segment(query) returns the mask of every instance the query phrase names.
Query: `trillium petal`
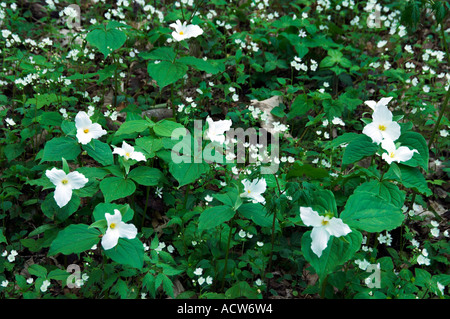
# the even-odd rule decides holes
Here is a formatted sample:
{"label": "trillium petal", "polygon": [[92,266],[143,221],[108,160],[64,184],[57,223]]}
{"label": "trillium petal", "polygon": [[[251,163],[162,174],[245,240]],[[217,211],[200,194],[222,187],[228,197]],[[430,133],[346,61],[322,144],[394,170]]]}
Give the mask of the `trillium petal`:
{"label": "trillium petal", "polygon": [[409,160],[413,157],[414,153],[418,153],[419,152],[415,149],[411,150],[407,147],[403,146],[400,146],[397,150],[395,155],[396,155],[395,157],[398,162],[405,162]]}
{"label": "trillium petal", "polygon": [[400,125],[396,122],[390,122],[386,124],[385,125],[385,129],[386,130],[382,131],[383,138],[392,140],[393,141],[397,140],[400,137],[401,133],[401,129]]}
{"label": "trillium petal", "polygon": [[138,161],[146,161],[146,159],[143,153],[139,152],[133,152],[130,157],[132,159]]}
{"label": "trillium petal", "polygon": [[84,133],[84,129],[78,129],[77,132],[76,136],[79,143],[84,144],[88,144],[92,139],[92,135],[89,133]]}
{"label": "trillium petal", "polygon": [[114,147],[116,148],[114,148],[112,153],[115,154],[117,154],[121,156],[125,156],[126,153],[124,149],[122,148]]}
{"label": "trillium petal", "polygon": [[122,144],[122,149],[126,152],[130,153],[130,154],[134,152],[134,147],[127,143],[128,142],[123,141]]}
{"label": "trillium petal", "polygon": [[382,97],[378,103],[377,103],[380,107],[380,105],[384,106],[388,106],[386,105],[394,98],[392,97],[384,97],[383,98]]}
{"label": "trillium petal", "polygon": [[116,209],[115,208],[114,213],[115,214],[105,213],[105,218],[107,221],[108,228],[112,223],[118,224],[122,221],[122,217],[120,211]]}
{"label": "trillium petal", "polygon": [[375,110],[377,105],[377,102],[372,100],[367,101],[363,102],[373,110]]}
{"label": "trillium petal", "polygon": [[315,211],[310,207],[300,207],[300,216],[304,224],[307,226],[319,227],[322,226],[322,222],[324,218],[318,214],[319,213]]}
{"label": "trillium petal", "polygon": [[320,258],[324,249],[327,247],[328,241],[330,237],[330,234],[323,228],[325,227],[314,227],[312,231],[311,232],[311,237],[312,241],[311,248],[314,253]]}
{"label": "trillium petal", "polygon": [[102,136],[108,133],[107,132],[107,131],[102,128],[100,124],[96,123],[95,123],[91,125],[89,129],[89,133],[90,133],[92,138],[97,139]]}
{"label": "trillium petal", "polygon": [[382,148],[388,152],[395,152],[396,148],[394,143],[393,140],[389,139],[384,139],[381,144]]}
{"label": "trillium petal", "polygon": [[391,122],[392,120],[392,112],[388,109],[386,105],[379,105],[373,113],[372,117],[374,122],[381,123],[387,122]]}
{"label": "trillium petal", "polygon": [[338,237],[344,236],[351,232],[351,231],[350,227],[346,224],[339,218],[332,217],[328,222],[328,223],[325,228],[328,233],[333,236]]}
{"label": "trillium petal", "polygon": [[84,129],[88,127],[92,124],[92,122],[86,112],[82,111],[79,111],[75,118],[75,124],[77,129]]}
{"label": "trillium petal", "polygon": [[136,237],[137,233],[137,229],[135,225],[131,224],[127,224],[123,222],[122,221],[118,227],[119,237],[123,238],[132,239]]}
{"label": "trillium petal", "polygon": [[78,172],[75,171],[70,173],[67,176],[69,183],[70,187],[73,189],[78,189],[84,187],[85,185],[89,180],[82,174]]}
{"label": "trillium petal", "polygon": [[54,193],[54,198],[57,204],[60,208],[64,207],[70,200],[72,196],[72,189],[70,186],[61,184],[56,186]]}
{"label": "trillium petal", "polygon": [[386,161],[389,165],[390,164],[394,161],[394,158],[389,155],[390,154],[384,153],[382,155],[382,159]]}
{"label": "trillium petal", "polygon": [[378,128],[378,124],[373,122],[368,124],[363,128],[363,129],[362,133],[368,136],[372,139],[373,142],[378,144],[383,140],[383,136]]}
{"label": "trillium petal", "polygon": [[55,168],[50,169],[52,170],[46,170],[45,174],[54,185],[59,185],[62,180],[67,176],[65,172],[63,170]]}
{"label": "trillium petal", "polygon": [[114,247],[118,244],[119,236],[119,232],[116,230],[111,230],[109,228],[103,236],[101,241],[102,247],[106,250],[110,249]]}
{"label": "trillium petal", "polygon": [[189,37],[196,37],[202,34],[203,34],[203,30],[197,25],[196,25],[191,24],[186,26],[186,35],[187,33]]}

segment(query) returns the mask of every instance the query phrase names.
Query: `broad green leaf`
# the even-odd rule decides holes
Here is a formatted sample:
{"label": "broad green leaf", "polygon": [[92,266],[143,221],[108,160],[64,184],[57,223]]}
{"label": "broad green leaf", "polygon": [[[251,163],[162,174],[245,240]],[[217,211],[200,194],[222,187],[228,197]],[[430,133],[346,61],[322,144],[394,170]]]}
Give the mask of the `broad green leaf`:
{"label": "broad green leaf", "polygon": [[345,207],[340,216],[343,222],[349,226],[363,231],[372,232],[376,232],[389,231],[398,227],[401,225],[405,217],[400,207],[397,207],[388,202],[383,198],[372,193],[366,192],[356,192],[347,199]]}
{"label": "broad green leaf", "polygon": [[174,130],[177,130],[177,132],[180,132],[182,128],[184,132],[184,127],[182,124],[172,121],[164,119],[156,123],[153,127],[153,129],[156,135],[163,137],[171,137],[174,132]]}
{"label": "broad green leaf", "polygon": [[185,56],[187,57],[182,57],[177,60],[178,62],[195,67],[197,70],[206,72],[214,75],[225,70],[225,66],[224,64],[214,63],[214,61],[201,59],[190,56]]}
{"label": "broad green leaf", "polygon": [[146,60],[160,60],[173,61],[177,55],[172,47],[159,47],[149,52],[140,52],[139,55],[142,58]]}
{"label": "broad green leaf", "polygon": [[124,204],[124,205],[112,203],[100,203],[96,205],[92,214],[95,221],[105,220],[105,214],[108,213],[113,215],[114,214],[114,210],[117,209],[121,212],[123,222],[128,222],[132,220],[134,215],[134,212],[129,205],[130,204]]}
{"label": "broad green leaf", "polygon": [[114,247],[110,249],[104,251],[106,256],[107,256],[116,262],[124,265],[128,265],[140,269],[143,267],[144,255],[144,247],[141,241],[137,238],[131,239],[119,238],[118,244]]}
{"label": "broad green leaf", "polygon": [[205,230],[213,228],[219,225],[228,221],[235,215],[235,211],[230,207],[226,205],[220,205],[209,208],[202,212],[199,218],[199,230]]}
{"label": "broad green leaf", "polygon": [[152,78],[156,81],[161,91],[165,87],[169,85],[174,83],[182,78],[186,74],[188,69],[187,65],[179,62],[174,62],[174,63],[167,61],[162,61],[158,63],[150,62],[149,61],[147,69],[150,76]]}
{"label": "broad green leaf", "polygon": [[114,164],[114,160],[113,155],[111,149],[109,145],[96,139],[92,139],[90,143],[83,145],[82,147],[87,153],[87,154],[99,163],[105,166],[111,165]]}
{"label": "broad green leaf", "polygon": [[354,192],[367,192],[375,194],[386,200],[388,202],[394,205],[399,208],[403,207],[406,195],[405,192],[400,190],[396,185],[389,181],[384,180],[380,182],[379,180],[372,180],[362,184],[356,188]]}
{"label": "broad green leaf", "polygon": [[313,180],[320,179],[324,178],[329,176],[329,170],[322,168],[315,167],[309,164],[305,164],[301,165],[300,163],[296,162],[288,172],[286,176],[286,180],[288,180],[295,177],[305,177],[313,179]]}
{"label": "broad green leaf", "polygon": [[122,198],[132,195],[136,189],[135,183],[131,180],[118,177],[110,177],[103,179],[100,183],[100,188],[102,192],[106,202],[110,202]]}
{"label": "broad green leaf", "polygon": [[125,42],[127,38],[126,34],[122,31],[116,28],[114,28],[110,21],[107,26],[101,26],[89,32],[86,36],[86,41],[91,45],[95,47],[103,54],[105,58],[114,51],[122,47]]}
{"label": "broad green leaf", "polygon": [[175,163],[171,162],[169,165],[169,171],[178,182],[180,187],[194,182],[199,180],[203,174],[207,172],[210,166],[206,163]]}
{"label": "broad green leaf", "polygon": [[388,179],[395,180],[403,184],[404,187],[414,189],[420,193],[425,194],[423,195],[431,196],[432,192],[428,186],[425,178],[419,168],[407,166],[402,164],[398,164],[397,166],[400,172],[400,177],[395,174],[392,164],[386,175],[385,173],[384,179]]}
{"label": "broad green leaf", "polygon": [[54,138],[45,144],[42,159],[42,161],[61,161],[63,157],[67,160],[75,160],[80,153],[81,153],[81,149],[79,145],[75,139],[68,137],[57,137],[59,138]]}
{"label": "broad green leaf", "polygon": [[163,174],[159,169],[150,167],[142,166],[140,166],[131,170],[128,176],[130,178],[138,184],[146,186],[154,186],[158,185],[159,181],[163,178]]}
{"label": "broad green leaf", "polygon": [[70,200],[66,205],[61,208],[57,205],[54,196],[54,192],[49,193],[44,200],[41,205],[41,209],[43,214],[49,218],[53,220],[61,221],[65,221],[69,217],[78,210],[81,202],[80,197],[75,194],[75,191],[73,191],[72,196]]}
{"label": "broad green leaf", "polygon": [[428,171],[429,152],[426,140],[422,135],[416,132],[406,132],[401,134],[401,136],[394,142],[402,144],[400,146],[405,146],[412,150],[415,149],[419,152],[414,154],[412,158],[406,162],[401,163],[408,166],[416,167],[418,166],[422,168],[426,171]]}
{"label": "broad green leaf", "polygon": [[342,164],[344,166],[354,163],[366,157],[374,155],[377,152],[378,148],[376,144],[372,142],[371,138],[361,133],[358,138],[354,138],[346,147],[343,155]]}
{"label": "broad green leaf", "polygon": [[301,242],[301,249],[305,258],[315,270],[321,281],[324,280],[327,275],[335,271],[337,267],[342,266],[345,262],[349,261],[360,248],[362,241],[362,234],[358,231],[354,230],[343,238],[338,238],[331,236],[328,242],[327,247],[323,250],[320,259],[311,249],[311,245],[312,241],[311,236],[311,231],[306,232],[302,237]]}
{"label": "broad green leaf", "polygon": [[73,254],[77,254],[85,251],[90,249],[99,242],[101,233],[97,229],[93,228],[89,228],[89,226],[84,224],[73,224],[68,226],[63,230],[60,231],[57,236],[53,241],[50,247],[49,256],[52,256],[61,253],[65,255]]}
{"label": "broad green leaf", "polygon": [[[263,205],[255,203],[244,203],[239,207],[238,212],[243,217],[253,221],[257,225],[263,227],[272,227],[273,221],[273,214],[267,214],[267,210]],[[279,229],[279,225],[278,220],[275,220],[275,225],[276,229]]]}
{"label": "broad green leaf", "polygon": [[115,134],[115,136],[117,136],[135,133],[140,133],[153,126],[155,124],[154,123],[148,120],[130,120],[132,121],[127,121],[123,122]]}

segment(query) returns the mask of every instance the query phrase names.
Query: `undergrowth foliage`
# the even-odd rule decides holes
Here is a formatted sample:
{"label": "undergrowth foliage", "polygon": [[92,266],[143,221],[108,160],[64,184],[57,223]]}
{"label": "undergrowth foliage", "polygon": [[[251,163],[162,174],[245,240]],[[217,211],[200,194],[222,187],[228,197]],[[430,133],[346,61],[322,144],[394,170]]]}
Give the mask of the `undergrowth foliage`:
{"label": "undergrowth foliage", "polygon": [[0,3],[0,35],[2,66],[0,74],[1,161],[0,290],[1,298],[254,298],[381,298],[449,298],[449,214],[448,107],[450,94],[449,3],[445,1],[377,1],[329,0],[311,1],[225,0],[133,1],[6,1]]}

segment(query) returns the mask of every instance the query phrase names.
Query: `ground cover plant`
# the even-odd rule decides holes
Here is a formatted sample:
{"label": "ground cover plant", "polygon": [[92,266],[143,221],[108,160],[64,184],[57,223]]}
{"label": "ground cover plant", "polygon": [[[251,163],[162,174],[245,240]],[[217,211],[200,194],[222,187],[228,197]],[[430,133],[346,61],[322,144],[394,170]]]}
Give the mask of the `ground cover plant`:
{"label": "ground cover plant", "polygon": [[449,2],[443,1],[384,1],[322,0],[316,1],[212,0],[147,1],[143,0],[29,1],[1,1],[0,6],[0,35],[2,67],[0,74],[1,161],[0,220],[0,297],[6,299],[102,298],[257,299],[449,299],[449,150],[450,42]]}

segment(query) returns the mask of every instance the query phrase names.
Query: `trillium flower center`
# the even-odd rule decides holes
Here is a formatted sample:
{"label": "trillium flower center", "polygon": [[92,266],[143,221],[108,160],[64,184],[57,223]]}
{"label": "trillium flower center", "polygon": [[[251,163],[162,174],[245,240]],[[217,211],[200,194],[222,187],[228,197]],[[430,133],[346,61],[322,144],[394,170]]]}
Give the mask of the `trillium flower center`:
{"label": "trillium flower center", "polygon": [[251,190],[246,191],[250,194],[251,192]]}
{"label": "trillium flower center", "polygon": [[395,155],[394,152],[390,152],[389,156],[392,158],[394,158]]}
{"label": "trillium flower center", "polygon": [[179,34],[182,35],[185,33],[182,31],[180,31]]}
{"label": "trillium flower center", "polygon": [[116,225],[115,223],[111,223],[110,226],[111,229],[113,229],[117,226]]}
{"label": "trillium flower center", "polygon": [[329,221],[325,219],[323,220],[322,221],[322,226],[326,226],[329,222]]}
{"label": "trillium flower center", "polygon": [[68,180],[66,179],[64,179],[60,182],[64,185],[68,184]]}
{"label": "trillium flower center", "polygon": [[88,132],[89,134],[89,128],[88,130],[87,128],[82,131],[87,134]]}
{"label": "trillium flower center", "polygon": [[385,131],[386,130],[386,126],[382,125],[379,125],[379,130],[381,131]]}
{"label": "trillium flower center", "polygon": [[130,157],[130,153],[128,152],[126,152],[125,155],[126,157]]}

